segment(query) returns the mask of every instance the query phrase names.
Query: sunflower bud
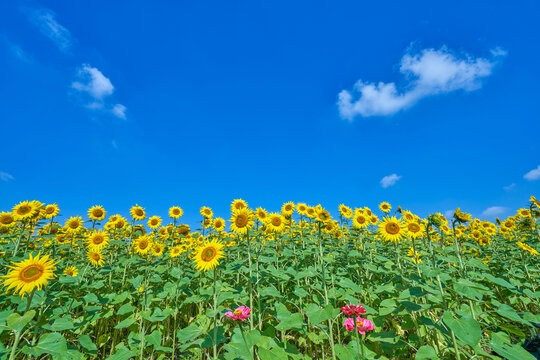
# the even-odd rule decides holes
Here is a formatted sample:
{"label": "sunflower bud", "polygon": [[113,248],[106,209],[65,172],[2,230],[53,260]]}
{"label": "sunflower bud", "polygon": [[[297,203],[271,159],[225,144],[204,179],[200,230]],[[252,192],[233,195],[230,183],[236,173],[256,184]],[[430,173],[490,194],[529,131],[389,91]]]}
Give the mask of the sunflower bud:
{"label": "sunflower bud", "polygon": [[429,215],[428,218],[429,223],[437,227],[439,227],[442,225],[442,221],[439,216],[435,215],[437,214],[431,214],[433,215]]}

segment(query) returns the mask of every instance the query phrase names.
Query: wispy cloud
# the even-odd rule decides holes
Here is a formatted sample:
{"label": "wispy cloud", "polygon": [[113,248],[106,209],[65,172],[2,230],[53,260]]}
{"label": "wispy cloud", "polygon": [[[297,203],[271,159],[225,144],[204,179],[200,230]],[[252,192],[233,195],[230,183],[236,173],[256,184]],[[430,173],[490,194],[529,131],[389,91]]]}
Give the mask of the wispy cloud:
{"label": "wispy cloud", "polygon": [[13,180],[14,180],[14,177],[10,174],[6,172],[0,171],[0,180],[6,182]]}
{"label": "wispy cloud", "polygon": [[444,215],[447,219],[451,219],[453,217],[455,210],[448,210],[446,211],[445,211]]}
{"label": "wispy cloud", "polygon": [[117,104],[112,106],[107,103],[107,97],[111,96],[115,89],[111,81],[98,69],[87,64],[83,64],[79,69],[76,76],[76,80],[72,82],[71,87],[76,90],[82,96],[82,100],[86,103],[85,107],[92,110],[98,110],[107,112],[121,119],[126,119],[126,112],[127,108],[121,104]]}
{"label": "wispy cloud", "polygon": [[532,181],[540,179],[540,164],[538,167],[526,173],[523,177],[527,180]]}
{"label": "wispy cloud", "polygon": [[491,206],[493,207],[489,207],[483,211],[481,215],[484,217],[493,217],[498,216],[505,213],[508,209],[506,207],[498,206]]}
{"label": "wispy cloud", "polygon": [[113,139],[111,142],[111,146],[112,145],[114,149],[118,149],[118,145],[116,141],[116,140]]}
{"label": "wispy cloud", "polygon": [[479,89],[482,85],[481,79],[491,75],[494,65],[506,54],[505,50],[498,48],[491,50],[492,58],[475,58],[469,55],[456,56],[445,47],[438,50],[432,48],[413,53],[410,49],[402,58],[400,64],[400,71],[404,77],[404,85],[398,88],[394,82],[386,83],[382,82],[372,83],[361,80],[357,81],[352,91],[343,90],[339,93],[338,106],[341,117],[352,121],[358,115],[365,117],[391,115],[414,105],[423,98],[439,94],[445,94],[458,90],[471,91]]}
{"label": "wispy cloud", "polygon": [[25,11],[30,22],[39,29],[40,32],[47,37],[64,53],[69,53],[72,45],[73,41],[70,31],[56,20],[56,15],[52,10],[45,8],[24,8],[23,11]]}
{"label": "wispy cloud", "polygon": [[514,187],[515,189],[516,184],[514,183],[511,184],[507,186],[504,186],[503,188],[505,191],[509,191],[513,189]]}
{"label": "wispy cloud", "polygon": [[380,181],[380,183],[383,188],[387,188],[394,185],[398,180],[402,178],[402,176],[400,176],[394,173],[395,174],[387,175],[389,176],[384,176]]}

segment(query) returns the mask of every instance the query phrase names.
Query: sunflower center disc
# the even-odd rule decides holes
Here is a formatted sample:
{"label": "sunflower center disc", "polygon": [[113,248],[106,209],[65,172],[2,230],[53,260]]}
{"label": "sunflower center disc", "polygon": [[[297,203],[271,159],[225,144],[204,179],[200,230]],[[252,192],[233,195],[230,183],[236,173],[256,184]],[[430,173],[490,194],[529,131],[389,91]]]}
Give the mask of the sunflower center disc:
{"label": "sunflower center disc", "polygon": [[31,265],[21,271],[21,280],[28,282],[33,281],[41,277],[42,273],[43,273],[43,269],[41,266],[37,265]]}
{"label": "sunflower center disc", "polygon": [[385,228],[388,233],[394,235],[399,233],[400,228],[397,224],[393,223],[388,223]]}

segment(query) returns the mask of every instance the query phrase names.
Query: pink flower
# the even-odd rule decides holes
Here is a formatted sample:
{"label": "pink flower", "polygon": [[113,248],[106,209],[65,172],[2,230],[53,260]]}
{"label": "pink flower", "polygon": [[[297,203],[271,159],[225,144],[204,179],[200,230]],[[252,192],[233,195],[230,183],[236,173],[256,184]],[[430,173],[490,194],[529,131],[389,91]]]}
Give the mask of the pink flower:
{"label": "pink flower", "polygon": [[238,320],[245,321],[250,315],[251,308],[243,306],[239,306],[234,312],[226,312],[225,315],[231,319],[236,321]]}
{"label": "pink flower", "polygon": [[343,313],[348,316],[352,315],[356,315],[358,316],[363,313],[366,313],[366,311],[363,306],[364,305],[360,305],[356,304],[358,305],[351,305],[345,306],[340,308]]}
{"label": "pink flower", "polygon": [[373,324],[370,320],[361,318],[362,317],[357,317],[355,322],[354,318],[350,318],[346,319],[343,325],[344,325],[347,331],[353,331],[356,323],[356,326],[360,334],[365,334],[366,331],[370,331],[374,329],[374,325]]}

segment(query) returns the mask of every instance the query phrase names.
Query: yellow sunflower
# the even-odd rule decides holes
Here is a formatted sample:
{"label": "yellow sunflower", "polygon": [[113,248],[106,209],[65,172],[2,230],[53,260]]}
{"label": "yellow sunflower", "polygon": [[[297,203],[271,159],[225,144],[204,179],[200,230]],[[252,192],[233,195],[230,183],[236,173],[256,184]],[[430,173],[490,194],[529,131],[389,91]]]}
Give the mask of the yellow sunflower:
{"label": "yellow sunflower", "polygon": [[30,253],[29,258],[17,263],[11,263],[14,265],[8,267],[11,269],[7,275],[2,276],[4,285],[8,290],[14,288],[14,293],[20,295],[23,299],[25,294],[30,294],[37,288],[38,290],[47,285],[47,281],[57,276],[53,273],[56,269],[56,263],[45,254],[43,258],[40,253],[35,257]]}
{"label": "yellow sunflower", "polygon": [[411,260],[415,263],[422,263],[421,257],[419,253],[415,251],[414,251],[413,247],[409,247],[409,252],[408,250],[407,256],[411,257]]}
{"label": "yellow sunflower", "polygon": [[412,221],[414,222],[410,222],[406,223],[406,231],[408,236],[413,239],[418,239],[423,237],[424,236],[424,232],[422,227],[419,223]]}
{"label": "yellow sunflower", "polygon": [[66,222],[64,226],[65,230],[70,233],[76,233],[83,229],[83,222],[81,217],[77,217],[70,217]]}
{"label": "yellow sunflower", "polygon": [[285,230],[285,219],[281,214],[277,213],[272,213],[268,215],[268,217],[265,222],[266,225],[271,231],[276,232],[281,232]]}
{"label": "yellow sunflower", "polygon": [[235,212],[239,210],[246,209],[248,208],[248,205],[244,200],[240,199],[236,199],[234,200],[233,200],[230,207],[232,212]]}
{"label": "yellow sunflower", "polygon": [[133,245],[132,245],[136,253],[143,255],[147,254],[150,249],[152,248],[153,242],[151,237],[147,235],[142,235],[133,241]]}
{"label": "yellow sunflower", "polygon": [[180,207],[174,206],[169,209],[169,216],[174,219],[178,219],[184,214],[183,210]]}
{"label": "yellow sunflower", "polygon": [[289,215],[289,216],[293,214],[295,209],[295,205],[294,202],[288,202],[284,204],[283,203],[281,210],[282,214],[285,216]]}
{"label": "yellow sunflower", "polygon": [[183,224],[181,224],[181,225],[177,227],[177,231],[179,235],[188,236],[190,232],[190,228],[189,225]]}
{"label": "yellow sunflower", "polygon": [[104,219],[106,215],[106,213],[105,209],[101,206],[92,206],[88,211],[88,215],[90,219],[96,221],[100,221]]}
{"label": "yellow sunflower", "polygon": [[87,254],[87,256],[91,264],[97,267],[98,266],[102,266],[104,263],[105,256],[99,251],[97,251],[90,249]]}
{"label": "yellow sunflower", "polygon": [[307,215],[307,211],[308,207],[305,203],[298,203],[296,206],[296,208],[299,214],[302,215]]}
{"label": "yellow sunflower", "polygon": [[342,216],[347,219],[349,219],[353,217],[353,213],[351,208],[343,204],[340,204],[339,207],[339,211],[341,215]]}
{"label": "yellow sunflower", "polygon": [[148,224],[148,227],[155,230],[156,229],[161,225],[162,221],[162,219],[158,216],[153,216],[151,217],[150,217],[147,224]]}
{"label": "yellow sunflower", "polygon": [[78,274],[78,269],[74,266],[68,266],[63,272],[64,275],[73,276],[71,277],[76,277]]}
{"label": "yellow sunflower", "polygon": [[457,221],[461,223],[465,223],[472,220],[472,216],[469,214],[461,211],[460,208],[457,208],[454,213],[454,217]]}
{"label": "yellow sunflower", "polygon": [[256,215],[258,219],[262,222],[264,222],[268,216],[268,214],[266,210],[261,207],[259,207],[258,209],[257,207]]}
{"label": "yellow sunflower", "polygon": [[200,208],[200,212],[201,216],[205,217],[209,217],[209,218],[213,217],[213,211],[209,208],[205,206],[204,206]]}
{"label": "yellow sunflower", "polygon": [[535,197],[531,195],[530,199],[529,199],[532,203],[533,204],[539,209],[540,209],[540,203]]}
{"label": "yellow sunflower", "polygon": [[317,213],[316,209],[313,207],[308,207],[306,211],[306,213],[307,217],[312,219],[316,217]]}
{"label": "yellow sunflower", "polygon": [[35,204],[33,201],[24,201],[13,207],[12,212],[16,220],[21,221],[25,221],[33,218],[34,216],[38,214],[39,210],[39,209]]}
{"label": "yellow sunflower", "polygon": [[360,212],[356,212],[354,215],[353,220],[353,226],[358,229],[362,229],[368,227],[370,224],[369,217],[366,215]]}
{"label": "yellow sunflower", "polygon": [[369,218],[370,223],[373,225],[377,225],[379,221],[378,217],[375,215],[371,215]]}
{"label": "yellow sunflower", "polygon": [[382,212],[386,213],[390,211],[391,209],[391,205],[387,202],[383,202],[379,204],[379,208]]}
{"label": "yellow sunflower", "polygon": [[145,209],[137,204],[130,209],[130,214],[133,219],[137,221],[140,221],[145,219],[146,217]]}
{"label": "yellow sunflower", "polygon": [[151,254],[154,256],[160,256],[164,253],[165,247],[165,245],[161,243],[155,242],[154,242],[151,248]]}
{"label": "yellow sunflower", "polygon": [[388,217],[383,219],[383,221],[378,224],[379,229],[379,233],[384,240],[389,241],[398,241],[404,237],[406,231],[406,227],[404,226],[402,221],[397,219],[396,217]]}
{"label": "yellow sunflower", "polygon": [[201,246],[196,249],[194,255],[194,260],[196,269],[200,271],[206,271],[210,269],[214,269],[219,264],[219,260],[224,256],[224,251],[222,250],[224,246],[222,242],[213,240],[215,241],[206,242]]}
{"label": "yellow sunflower", "polygon": [[89,249],[95,250],[96,251],[100,251],[108,245],[109,239],[107,233],[106,233],[101,230],[97,230],[89,234],[86,240]]}
{"label": "yellow sunflower", "polygon": [[15,222],[16,221],[14,216],[13,213],[9,212],[0,212],[0,227],[7,227],[12,226]]}
{"label": "yellow sunflower", "polygon": [[316,218],[318,221],[325,222],[326,222],[332,219],[328,211],[324,209],[320,208],[316,213]]}
{"label": "yellow sunflower", "polygon": [[525,209],[523,208],[518,210],[518,214],[522,217],[531,217],[531,213],[529,209]]}
{"label": "yellow sunflower", "polygon": [[52,218],[57,216],[60,210],[58,205],[56,204],[49,204],[45,206],[45,218],[48,219],[52,219]]}
{"label": "yellow sunflower", "polygon": [[225,220],[219,217],[214,219],[212,225],[215,231],[220,232],[224,231],[226,224]]}
{"label": "yellow sunflower", "polygon": [[533,256],[539,255],[538,251],[537,251],[533,248],[526,244],[522,242],[517,242],[517,245],[524,250],[528,251],[531,255],[535,255]]}
{"label": "yellow sunflower", "polygon": [[169,255],[170,258],[174,258],[177,257],[185,251],[186,250],[183,250],[186,248],[181,245],[177,245],[170,250]]}
{"label": "yellow sunflower", "polygon": [[252,212],[247,209],[243,209],[237,211],[233,213],[229,221],[232,223],[230,227],[233,232],[239,234],[245,234],[248,230],[254,226],[254,222]]}

